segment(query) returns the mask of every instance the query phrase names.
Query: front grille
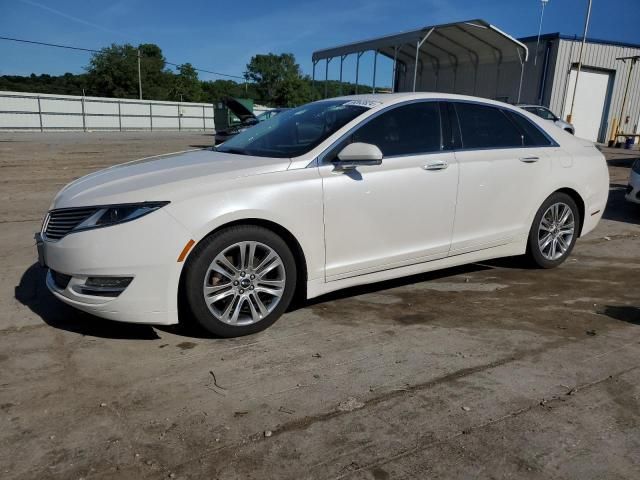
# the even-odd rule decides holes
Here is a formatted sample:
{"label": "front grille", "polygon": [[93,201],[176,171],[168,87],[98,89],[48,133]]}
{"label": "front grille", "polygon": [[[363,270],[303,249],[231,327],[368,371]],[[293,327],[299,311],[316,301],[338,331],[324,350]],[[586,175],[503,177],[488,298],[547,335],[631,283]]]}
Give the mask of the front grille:
{"label": "front grille", "polygon": [[45,224],[44,234],[48,239],[57,240],[63,237],[98,210],[92,207],[86,207],[84,208],[72,208],[50,211]]}
{"label": "front grille", "polygon": [[51,270],[51,275],[54,282],[57,287],[62,290],[66,289],[67,286],[72,277],[69,275],[64,274]]}

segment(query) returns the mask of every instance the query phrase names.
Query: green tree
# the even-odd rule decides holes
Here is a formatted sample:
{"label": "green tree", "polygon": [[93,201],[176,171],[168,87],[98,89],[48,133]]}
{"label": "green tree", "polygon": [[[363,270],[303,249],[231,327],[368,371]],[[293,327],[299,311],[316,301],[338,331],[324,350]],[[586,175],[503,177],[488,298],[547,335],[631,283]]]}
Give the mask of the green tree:
{"label": "green tree", "polygon": [[194,102],[198,102],[202,100],[203,94],[202,83],[199,81],[197,71],[189,62],[178,66],[178,74],[174,76],[174,85],[171,91],[171,99],[177,101]]}
{"label": "green tree", "polygon": [[163,55],[160,47],[154,44],[141,44],[138,48],[141,54],[141,60],[142,86],[143,98],[155,100],[168,100],[171,88],[174,78],[174,74],[170,71],[166,69],[166,61]]}
{"label": "green tree", "polygon": [[247,66],[246,78],[255,84],[259,102],[272,106],[287,107],[293,106],[310,101],[312,94],[309,84],[302,75],[300,67],[296,62],[293,54],[286,53],[280,54],[255,55]]}
{"label": "green tree", "polygon": [[[352,95],[356,94],[356,87],[354,83],[346,82],[342,82],[342,84],[336,80],[329,80],[325,82],[324,80],[315,80],[314,99],[325,98],[325,83],[326,85],[326,97],[330,98],[345,95]],[[372,93],[372,86],[359,84],[357,91],[358,94]]]}
{"label": "green tree", "polygon": [[22,92],[71,95],[82,95],[84,89],[87,95],[93,94],[87,88],[87,83],[86,74],[76,75],[67,72],[63,75],[59,76],[51,76],[47,74],[38,75],[32,74],[29,76],[18,76],[6,75],[0,77],[0,90]]}
{"label": "green tree", "polygon": [[104,48],[98,53],[93,54],[87,69],[89,87],[96,95],[123,98],[136,98],[138,89],[137,78],[137,51],[131,44],[119,45],[113,44],[109,47]]}
{"label": "green tree", "polygon": [[[271,54],[254,56],[247,66],[246,83],[240,83],[230,80],[200,81],[194,67],[189,62],[179,66],[176,75],[166,68],[166,61],[159,46],[152,44],[141,44],[137,48],[129,44],[119,45],[113,44],[93,55],[86,69],[87,73],[78,75],[69,73],[59,76],[51,76],[47,74],[24,76],[0,76],[0,90],[41,93],[80,95],[84,92],[88,95],[121,98],[138,98],[138,50],[140,50],[143,91],[143,98],[155,100],[181,100],[195,102],[201,101],[215,103],[227,97],[252,98],[258,103],[273,106],[292,107],[325,97],[325,84],[328,97],[355,94],[355,84],[330,80],[326,82],[317,79],[314,87],[309,76],[303,76],[293,54]],[[367,93],[371,91],[371,86],[359,85],[358,93]]]}
{"label": "green tree", "polygon": [[258,94],[255,85],[252,83],[240,83],[230,80],[217,80],[213,81],[206,81],[202,82],[202,86],[203,94],[202,99],[207,102],[216,103],[227,97],[248,98],[258,99]]}
{"label": "green tree", "polygon": [[165,70],[165,60],[161,50],[156,44],[141,44],[137,49],[130,44],[119,45],[113,44],[109,47],[104,48],[98,53],[93,54],[87,68],[87,80],[93,95],[121,98],[138,98],[138,49],[141,56],[141,70],[143,98],[162,100],[168,98],[173,74]]}

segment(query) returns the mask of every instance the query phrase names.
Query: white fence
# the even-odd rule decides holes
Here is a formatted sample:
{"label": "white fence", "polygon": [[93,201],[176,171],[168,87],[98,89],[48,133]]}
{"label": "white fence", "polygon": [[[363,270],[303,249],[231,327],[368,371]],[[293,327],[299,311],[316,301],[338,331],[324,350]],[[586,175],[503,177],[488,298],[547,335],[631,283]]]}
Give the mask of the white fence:
{"label": "white fence", "polygon": [[59,130],[151,130],[215,130],[213,104],[121,99],[27,93],[0,91],[0,130],[54,131]]}

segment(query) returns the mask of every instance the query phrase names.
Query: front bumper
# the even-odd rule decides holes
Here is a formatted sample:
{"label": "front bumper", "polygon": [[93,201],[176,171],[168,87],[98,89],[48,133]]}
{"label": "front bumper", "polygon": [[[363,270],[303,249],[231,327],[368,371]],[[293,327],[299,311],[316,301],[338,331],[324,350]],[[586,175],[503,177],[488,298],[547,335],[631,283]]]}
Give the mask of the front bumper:
{"label": "front bumper", "polygon": [[640,173],[632,171],[629,179],[629,183],[625,197],[626,200],[633,203],[640,204]]}
{"label": "front bumper", "polygon": [[[58,241],[51,241],[36,237],[40,261],[49,268],[46,281],[47,287],[60,300],[74,307],[100,317],[123,322],[159,324],[173,324],[178,322],[177,305],[178,286],[182,263],[177,262],[178,256],[191,237],[190,233],[165,211],[161,209],[134,221],[108,227],[69,234]],[[88,277],[133,277],[130,284],[118,296],[83,293],[83,286]],[[72,277],[65,286],[55,281],[53,271]]]}

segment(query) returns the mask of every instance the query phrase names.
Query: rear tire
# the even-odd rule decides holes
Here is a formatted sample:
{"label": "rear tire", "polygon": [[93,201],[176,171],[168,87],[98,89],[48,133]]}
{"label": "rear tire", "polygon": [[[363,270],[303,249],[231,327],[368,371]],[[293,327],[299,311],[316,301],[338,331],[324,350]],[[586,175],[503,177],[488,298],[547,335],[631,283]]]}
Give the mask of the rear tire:
{"label": "rear tire", "polygon": [[535,217],[529,234],[527,250],[527,254],[533,264],[540,268],[555,268],[564,262],[573,249],[578,236],[581,222],[579,210],[574,200],[567,194],[560,192],[555,192],[546,199],[539,209]]}
{"label": "rear tire", "polygon": [[240,225],[226,228],[206,238],[195,247],[185,266],[184,292],[187,303],[196,321],[209,332],[219,337],[237,337],[262,331],[272,325],[286,310],[295,291],[297,274],[295,260],[284,240],[272,231],[260,226]]}

